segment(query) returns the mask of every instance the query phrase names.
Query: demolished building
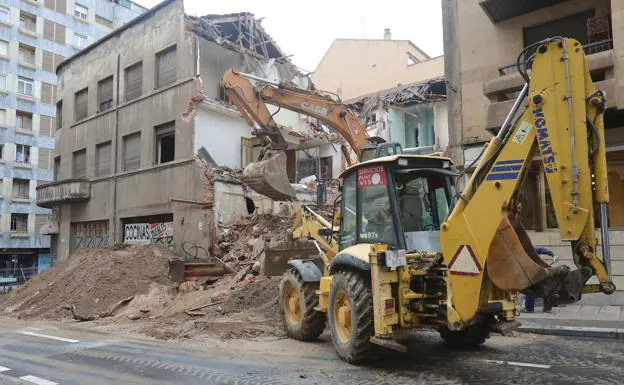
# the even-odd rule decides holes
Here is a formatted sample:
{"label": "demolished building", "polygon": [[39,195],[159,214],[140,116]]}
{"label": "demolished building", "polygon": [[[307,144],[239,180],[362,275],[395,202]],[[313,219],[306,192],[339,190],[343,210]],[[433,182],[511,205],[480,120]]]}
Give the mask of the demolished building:
{"label": "demolished building", "polygon": [[[311,88],[310,80],[297,69],[250,13],[194,17],[185,15],[182,0],[167,0],[57,66],[58,77],[56,150],[54,156],[54,182],[37,186],[37,205],[53,209],[53,220],[41,229],[51,236],[51,253],[54,260],[62,259],[81,247],[102,247],[116,243],[163,243],[180,252],[183,244],[197,245],[212,252],[219,223],[228,223],[251,212],[269,212],[275,209],[276,203],[247,190],[230,168],[241,168],[256,158],[259,148],[247,123],[221,94],[220,80],[225,71],[232,68],[277,82],[288,82],[303,88]],[[307,116],[269,106],[289,143],[288,158],[292,182],[311,174],[337,175],[340,168],[340,152],[315,132],[317,128]],[[306,167],[311,162],[317,167]]]}
{"label": "demolished building", "polygon": [[448,116],[446,104],[446,86],[444,76],[430,79],[375,92],[345,101],[359,116],[366,125],[369,136],[374,136],[382,138],[387,141],[400,143],[406,152],[425,154],[435,152],[444,152],[448,145]]}

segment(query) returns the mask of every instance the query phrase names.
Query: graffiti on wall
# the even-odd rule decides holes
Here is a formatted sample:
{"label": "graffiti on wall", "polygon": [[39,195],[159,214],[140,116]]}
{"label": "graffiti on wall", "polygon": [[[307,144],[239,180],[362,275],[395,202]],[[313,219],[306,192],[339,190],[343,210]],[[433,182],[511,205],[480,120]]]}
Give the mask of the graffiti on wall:
{"label": "graffiti on wall", "polygon": [[173,222],[165,222],[161,223],[141,223],[125,224],[124,229],[124,243],[129,244],[162,244],[168,247],[173,247]]}
{"label": "graffiti on wall", "polygon": [[93,248],[103,248],[108,246],[108,221],[95,221],[91,222],[72,223],[72,231],[71,233],[72,237],[71,242],[73,250],[80,248],[88,247]]}

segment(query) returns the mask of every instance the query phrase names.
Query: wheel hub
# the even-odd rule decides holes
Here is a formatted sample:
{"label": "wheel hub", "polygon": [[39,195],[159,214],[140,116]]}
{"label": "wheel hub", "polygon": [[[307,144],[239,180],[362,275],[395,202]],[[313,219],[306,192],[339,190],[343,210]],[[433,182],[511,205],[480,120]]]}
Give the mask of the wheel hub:
{"label": "wheel hub", "polygon": [[351,311],[348,298],[344,291],[339,291],[334,298],[333,309],[334,329],[337,336],[341,343],[347,344],[351,338],[352,332]]}
{"label": "wheel hub", "polygon": [[283,311],[285,312],[286,318],[289,324],[296,325],[300,323],[302,319],[302,311],[300,299],[300,294],[298,289],[291,286],[287,286],[284,291],[284,307]]}

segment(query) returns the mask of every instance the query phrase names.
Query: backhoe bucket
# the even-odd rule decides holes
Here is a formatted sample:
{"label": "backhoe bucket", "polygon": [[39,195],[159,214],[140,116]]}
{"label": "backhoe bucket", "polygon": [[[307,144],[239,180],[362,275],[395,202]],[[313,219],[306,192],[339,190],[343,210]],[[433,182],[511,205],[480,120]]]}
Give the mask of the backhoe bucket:
{"label": "backhoe bucket", "polygon": [[278,201],[290,201],[296,199],[296,194],[287,177],[287,158],[285,152],[268,150],[265,154],[262,160],[251,163],[244,168],[243,173],[242,180],[255,191],[271,199]]}

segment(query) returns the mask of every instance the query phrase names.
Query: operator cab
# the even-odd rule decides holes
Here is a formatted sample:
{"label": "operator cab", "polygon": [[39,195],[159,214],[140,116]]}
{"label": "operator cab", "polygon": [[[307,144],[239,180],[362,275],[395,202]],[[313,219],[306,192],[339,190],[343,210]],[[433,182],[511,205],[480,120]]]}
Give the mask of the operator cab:
{"label": "operator cab", "polygon": [[451,170],[451,159],[435,156],[394,155],[371,160],[347,169],[341,176],[343,181],[341,204],[340,250],[361,243],[387,243],[391,249],[403,249],[408,252],[421,251],[440,252],[439,239],[440,226],[452,208],[456,194],[455,181],[457,174]]}

